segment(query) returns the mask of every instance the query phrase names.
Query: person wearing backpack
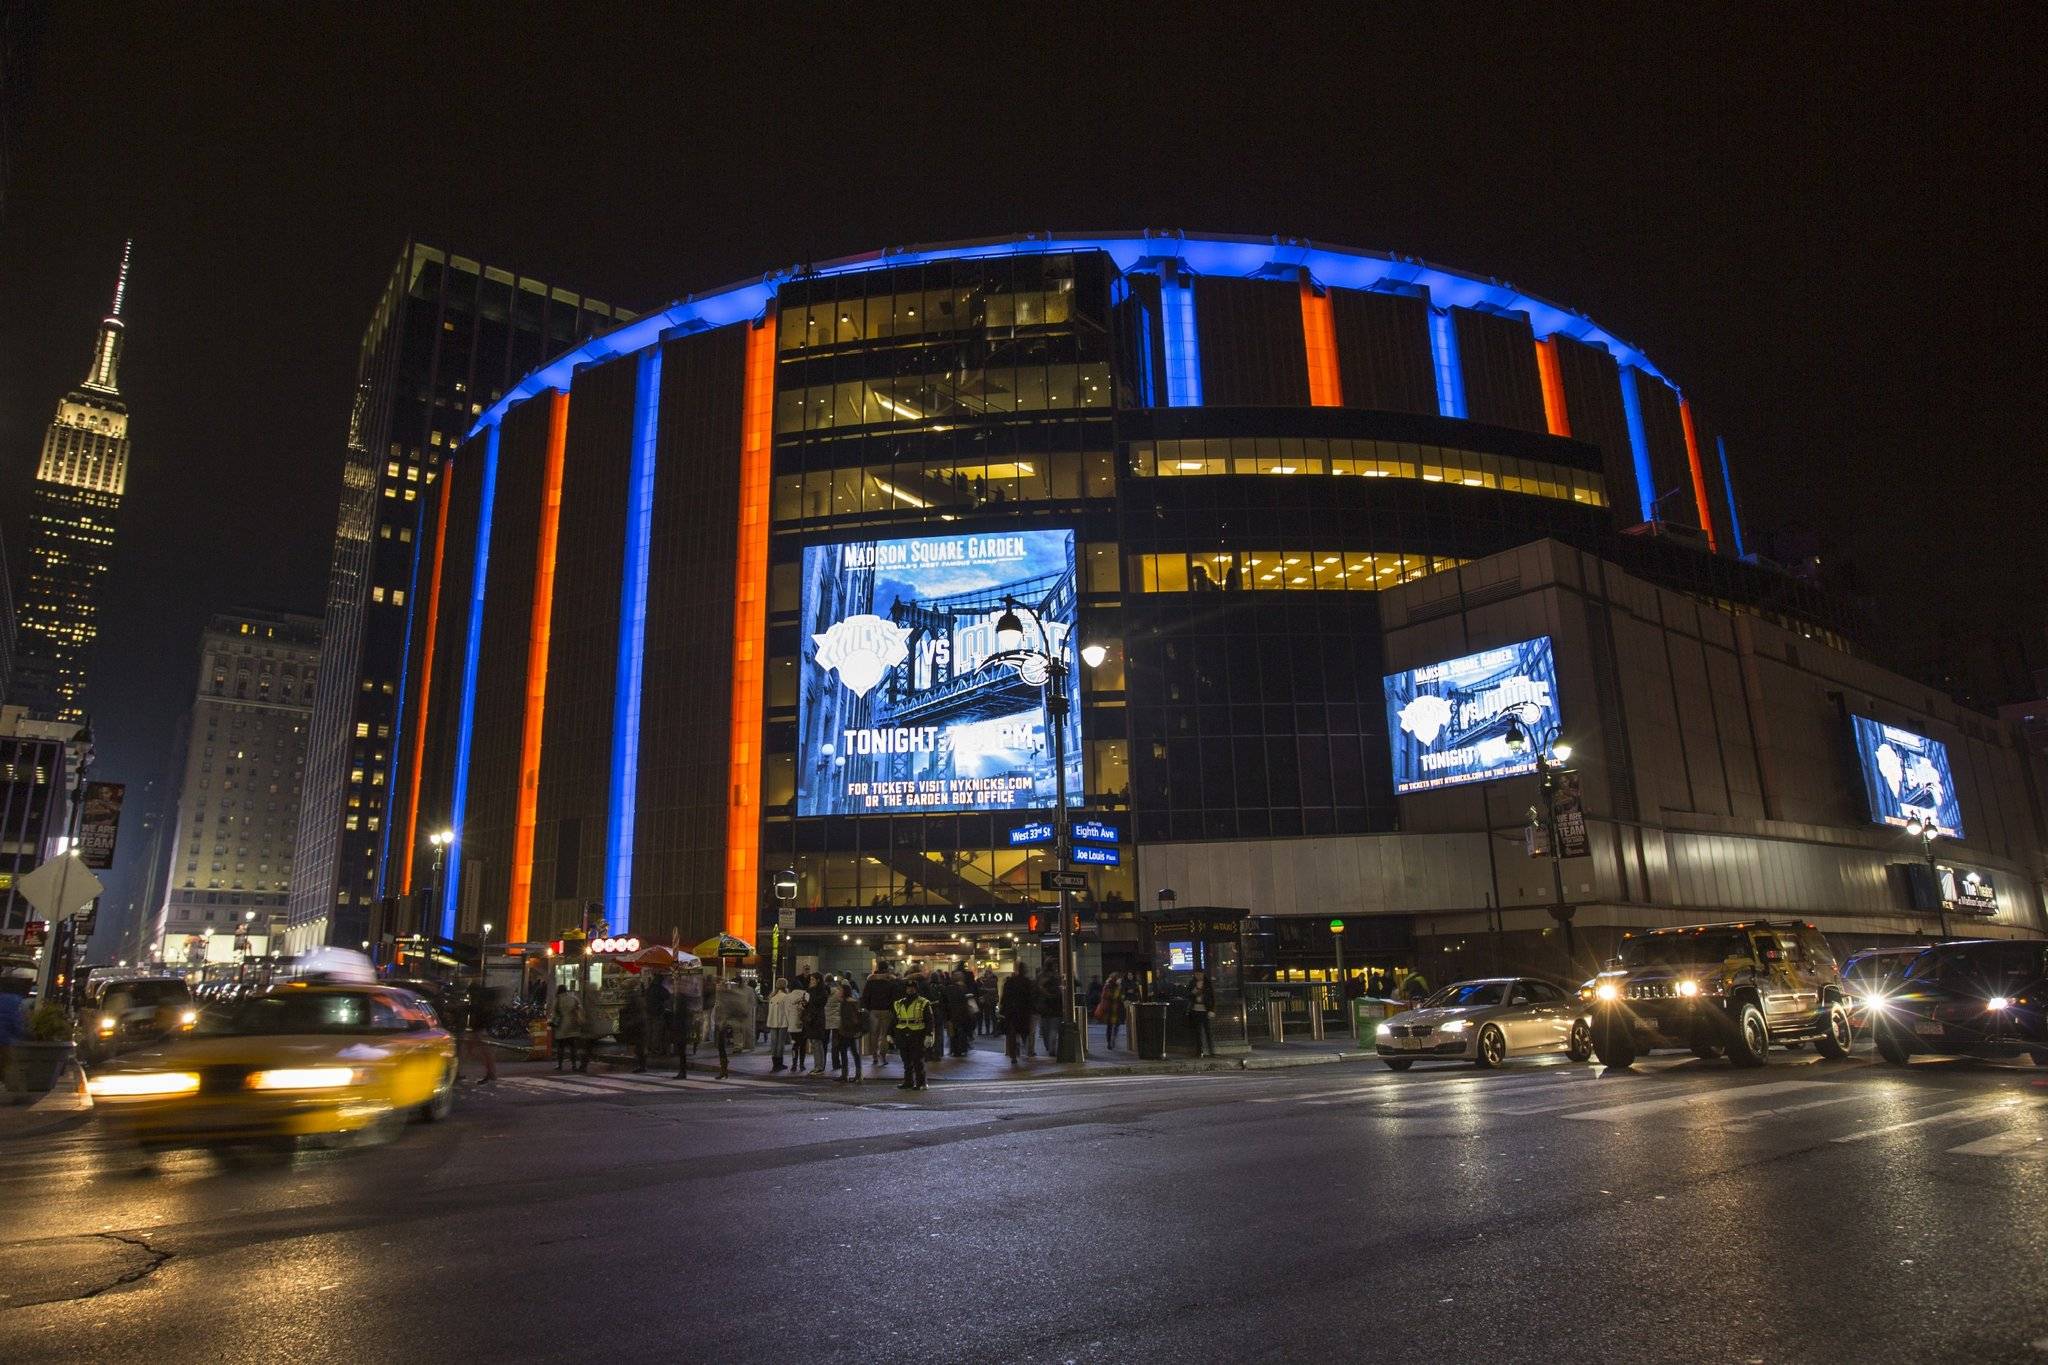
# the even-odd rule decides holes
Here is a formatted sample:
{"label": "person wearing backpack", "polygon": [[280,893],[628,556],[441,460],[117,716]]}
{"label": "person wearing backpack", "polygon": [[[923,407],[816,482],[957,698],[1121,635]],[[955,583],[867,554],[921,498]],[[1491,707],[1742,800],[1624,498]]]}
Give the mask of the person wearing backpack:
{"label": "person wearing backpack", "polygon": [[839,1084],[847,1082],[847,1066],[850,1058],[853,1073],[851,1082],[857,1085],[862,1082],[861,1044],[865,1033],[865,1025],[859,1003],[854,997],[850,983],[842,981],[834,989],[828,1008],[833,1029],[832,1038],[833,1056]]}
{"label": "person wearing backpack", "polygon": [[808,979],[807,1002],[804,1008],[803,1024],[806,1041],[813,1054],[812,1075],[824,1075],[831,1032],[831,1021],[828,1016],[831,994],[821,974],[813,972]]}
{"label": "person wearing backpack", "polygon": [[901,984],[896,976],[890,972],[886,963],[877,961],[875,970],[864,983],[860,1003],[868,1018],[868,1039],[871,1059],[877,1071],[886,1064],[893,1016],[893,1006],[901,994]]}

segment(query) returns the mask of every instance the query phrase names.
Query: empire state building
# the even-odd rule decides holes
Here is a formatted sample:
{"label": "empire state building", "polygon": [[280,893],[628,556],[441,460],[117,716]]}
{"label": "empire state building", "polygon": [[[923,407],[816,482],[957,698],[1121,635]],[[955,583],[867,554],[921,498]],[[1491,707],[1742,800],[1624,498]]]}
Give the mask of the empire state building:
{"label": "empire state building", "polygon": [[19,614],[16,673],[9,701],[45,718],[85,721],[86,659],[97,634],[101,584],[107,572],[128,463],[128,410],[119,393],[118,372],[125,326],[121,316],[132,243],[125,246],[111,310],[101,323],[90,369],[82,385],[63,396],[46,434],[31,494],[27,582]]}

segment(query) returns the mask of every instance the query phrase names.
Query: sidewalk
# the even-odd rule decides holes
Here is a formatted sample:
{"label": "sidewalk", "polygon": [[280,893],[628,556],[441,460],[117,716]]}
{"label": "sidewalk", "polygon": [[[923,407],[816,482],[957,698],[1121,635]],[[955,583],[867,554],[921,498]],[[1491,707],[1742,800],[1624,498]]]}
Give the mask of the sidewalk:
{"label": "sidewalk", "polygon": [[[1190,1074],[1258,1070],[1377,1059],[1375,1051],[1360,1048],[1349,1038],[1256,1045],[1250,1053],[1206,1058],[1172,1057],[1157,1061],[1141,1061],[1121,1036],[1117,1050],[1106,1049],[1102,1025],[1090,1024],[1087,1063],[1062,1064],[1043,1056],[1012,1064],[1006,1057],[1002,1035],[977,1035],[968,1057],[927,1061],[928,1081],[936,1088],[948,1083],[1051,1080],[1101,1076]],[[787,1070],[775,1074],[765,1041],[749,1052],[735,1050],[730,1057],[730,1074],[751,1079],[785,1079],[798,1084],[804,1079]],[[632,1065],[632,1052],[614,1042],[599,1043],[594,1055],[595,1065],[608,1070]],[[693,1077],[717,1069],[716,1048],[701,1044],[689,1061]],[[901,1079],[900,1061],[894,1056],[878,1071],[866,1062],[868,1078]],[[648,1070],[673,1072],[674,1060],[649,1058]],[[835,1075],[828,1063],[824,1080]]]}
{"label": "sidewalk", "polygon": [[0,1142],[23,1141],[48,1135],[84,1124],[90,1117],[91,1101],[85,1090],[83,1073],[74,1065],[58,1078],[57,1085],[49,1092],[33,1095],[15,1091],[0,1092]]}

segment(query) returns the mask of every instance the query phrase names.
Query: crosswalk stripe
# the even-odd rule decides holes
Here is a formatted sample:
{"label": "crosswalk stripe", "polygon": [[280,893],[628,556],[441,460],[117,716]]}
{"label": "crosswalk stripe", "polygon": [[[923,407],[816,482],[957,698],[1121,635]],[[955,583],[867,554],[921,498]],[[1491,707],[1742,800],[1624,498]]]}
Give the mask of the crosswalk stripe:
{"label": "crosswalk stripe", "polygon": [[2041,1133],[2028,1129],[2016,1129],[1983,1138],[1948,1149],[1949,1154],[1977,1156],[2002,1156],[2019,1152],[2048,1140]]}
{"label": "crosswalk stripe", "polygon": [[1841,1095],[1821,1098],[1800,1103],[1753,1111],[1745,1111],[1739,1118],[1721,1126],[1724,1131],[1737,1132],[1748,1130],[1758,1122],[1820,1107],[1868,1098],[1871,1092],[1858,1088]]}
{"label": "crosswalk stripe", "polygon": [[1642,1100],[1564,1115],[1568,1120],[1604,1121],[1667,1110],[1711,1098],[1745,1101],[1827,1086],[1829,1082],[1807,1081],[1782,1081],[1720,1091],[1693,1090],[1683,1094]]}
{"label": "crosswalk stripe", "polygon": [[1963,1107],[1947,1110],[1917,1118],[1835,1137],[1832,1141],[1838,1144],[1857,1142],[1899,1131],[1940,1123],[1984,1120],[2014,1111],[2021,1101],[2008,1099],[1991,1106],[1978,1106],[1968,1100],[1963,1103]]}

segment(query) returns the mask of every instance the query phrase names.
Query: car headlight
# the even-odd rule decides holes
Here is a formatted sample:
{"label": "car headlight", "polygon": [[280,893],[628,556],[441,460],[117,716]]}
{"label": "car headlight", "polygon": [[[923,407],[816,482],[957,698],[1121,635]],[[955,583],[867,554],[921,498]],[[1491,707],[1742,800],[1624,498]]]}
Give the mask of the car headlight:
{"label": "car headlight", "polygon": [[91,1077],[87,1081],[88,1093],[96,1099],[165,1096],[195,1093],[200,1087],[200,1076],[187,1072],[114,1072]]}
{"label": "car headlight", "polygon": [[1594,986],[1594,996],[1601,1001],[1615,1001],[1619,995],[1619,988],[1614,982],[1606,981]]}
{"label": "car headlight", "polygon": [[1869,1010],[1877,1012],[1886,1011],[1890,1006],[1891,1002],[1888,996],[1877,994],[1865,996],[1862,1004]]}
{"label": "car headlight", "polygon": [[323,1067],[283,1068],[253,1072],[246,1081],[250,1088],[260,1090],[319,1090],[341,1088],[355,1083],[357,1072],[349,1067]]}
{"label": "car headlight", "polygon": [[188,1028],[196,1024],[198,1015],[196,1010],[187,1009],[181,1012],[179,1019],[180,1025]]}
{"label": "car headlight", "polygon": [[1377,1026],[1375,1031],[1376,1035],[1390,1035],[1392,1027],[1390,1023],[1384,1022],[1380,1022]]}
{"label": "car headlight", "polygon": [[2002,1011],[2010,1008],[2011,1002],[2006,996],[1994,996],[1987,1000],[1987,1009],[1993,1011]]}
{"label": "car headlight", "polygon": [[113,1015],[101,1015],[97,1023],[98,1031],[103,1034],[110,1033],[117,1029],[119,1022],[118,1017]]}
{"label": "car headlight", "polygon": [[1467,1031],[1470,1027],[1470,1021],[1463,1019],[1455,1019],[1442,1025],[1440,1031],[1444,1033],[1461,1033]]}
{"label": "car headlight", "polygon": [[1688,998],[1698,996],[1700,992],[1700,983],[1695,979],[1688,978],[1679,980],[1676,986],[1676,991],[1679,996]]}

